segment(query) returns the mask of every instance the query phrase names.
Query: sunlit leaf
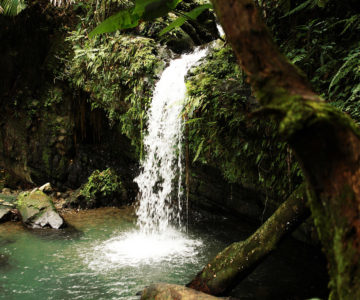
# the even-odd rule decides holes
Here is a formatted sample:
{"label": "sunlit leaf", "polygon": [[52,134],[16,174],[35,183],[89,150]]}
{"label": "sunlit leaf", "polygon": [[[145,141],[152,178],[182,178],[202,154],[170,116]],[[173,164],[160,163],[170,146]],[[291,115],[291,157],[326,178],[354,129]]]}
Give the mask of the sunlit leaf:
{"label": "sunlit leaf", "polygon": [[92,31],[90,32],[89,37],[91,38],[99,34],[111,32],[118,30],[132,28],[138,25],[140,20],[148,21],[165,15],[176,7],[182,0],[136,0],[134,8],[129,9],[120,11],[114,15],[106,19],[101,23]]}
{"label": "sunlit leaf", "polygon": [[89,33],[89,38],[93,38],[96,35],[104,33],[113,32],[119,29],[123,29],[132,28],[137,26],[139,22],[139,19],[137,18],[127,10],[123,10],[106,19],[101,23],[93,30]]}
{"label": "sunlit leaf", "polygon": [[210,4],[206,4],[197,7],[191,11],[182,16],[179,17],[162,30],[159,34],[159,36],[161,36],[167,33],[173,29],[182,26],[188,19],[195,20],[204,10],[212,8],[212,5]]}

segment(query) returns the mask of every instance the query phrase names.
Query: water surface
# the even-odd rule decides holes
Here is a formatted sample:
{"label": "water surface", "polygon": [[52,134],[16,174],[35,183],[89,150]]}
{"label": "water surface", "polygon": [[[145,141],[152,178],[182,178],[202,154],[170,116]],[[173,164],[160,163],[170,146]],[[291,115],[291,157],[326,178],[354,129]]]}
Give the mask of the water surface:
{"label": "water surface", "polygon": [[153,282],[165,282],[181,284],[185,284],[197,273],[210,257],[220,250],[224,243],[213,238],[206,232],[189,233],[188,235],[174,231],[168,232],[166,237],[147,238],[136,232],[133,208],[127,207],[122,209],[108,208],[68,213],[63,216],[71,227],[61,230],[32,230],[24,229],[20,223],[8,222],[0,225],[0,253],[3,257],[0,261],[0,298],[7,299],[140,299],[135,294]]}

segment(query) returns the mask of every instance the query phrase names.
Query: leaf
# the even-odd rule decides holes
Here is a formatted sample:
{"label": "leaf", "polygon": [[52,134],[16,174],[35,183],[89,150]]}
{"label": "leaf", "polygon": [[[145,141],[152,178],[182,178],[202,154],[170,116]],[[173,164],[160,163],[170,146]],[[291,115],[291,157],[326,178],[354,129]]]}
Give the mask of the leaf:
{"label": "leaf", "polygon": [[136,0],[135,7],[126,10],[122,10],[106,19],[101,23],[93,30],[89,33],[89,38],[92,38],[96,35],[104,33],[113,32],[117,30],[132,28],[138,25],[140,20],[148,21],[165,15],[170,11],[174,9],[182,0]]}
{"label": "leaf", "polygon": [[177,19],[172,22],[166,27],[160,31],[159,36],[162,36],[175,28],[182,26],[182,25],[186,22],[187,18],[183,16],[179,17]]}
{"label": "leaf", "polygon": [[167,33],[173,29],[181,26],[185,23],[187,19],[196,20],[196,19],[201,13],[207,9],[213,8],[211,4],[206,4],[197,7],[191,11],[182,16],[179,17],[162,30],[159,34],[159,36],[162,36]]}
{"label": "leaf", "polygon": [[357,61],[354,62],[354,59],[359,56],[360,56],[360,52],[356,52],[356,53],[350,56],[349,57],[346,61],[340,68],[331,81],[328,90],[330,94],[330,92],[331,88],[336,84],[350,72],[354,67],[354,65],[356,63],[357,66]]}
{"label": "leaf", "polygon": [[194,163],[198,158],[200,154],[203,147],[203,142],[204,144],[205,139],[202,139],[201,143],[199,145],[195,156],[193,160]]}
{"label": "leaf", "polygon": [[292,10],[287,13],[283,16],[280,18],[283,18],[291,15],[304,9],[309,5],[312,4],[313,0],[308,0],[304,2]]}
{"label": "leaf", "polygon": [[132,28],[137,26],[139,22],[139,19],[137,18],[127,10],[123,10],[121,11],[120,11],[114,15],[106,19],[102,22],[93,30],[89,33],[89,38],[93,38],[96,35],[115,31],[119,29],[123,29]]}
{"label": "leaf", "polygon": [[9,16],[15,16],[19,14],[22,10],[26,8],[26,4],[22,1],[24,0],[4,0],[2,1],[0,0],[0,14],[3,14]]}
{"label": "leaf", "polygon": [[190,124],[198,121],[204,119],[202,118],[193,118],[195,119],[191,119],[185,122],[185,124]]}
{"label": "leaf", "polygon": [[154,19],[165,15],[176,7],[183,0],[137,0],[135,6],[135,7],[132,13],[137,16],[141,19],[147,21],[152,20]]}

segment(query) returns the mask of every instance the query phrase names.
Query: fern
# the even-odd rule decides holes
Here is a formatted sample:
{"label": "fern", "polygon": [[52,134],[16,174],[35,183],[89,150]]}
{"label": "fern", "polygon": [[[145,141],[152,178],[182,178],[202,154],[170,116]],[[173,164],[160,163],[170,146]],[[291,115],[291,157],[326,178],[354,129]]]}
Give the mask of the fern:
{"label": "fern", "polygon": [[354,15],[347,19],[343,20],[344,23],[345,21],[345,25],[343,31],[339,34],[341,35],[345,34],[349,29],[359,29],[360,21],[360,15],[358,14],[356,15]]}
{"label": "fern", "polygon": [[353,54],[352,54],[346,58],[345,57],[345,62],[334,76],[331,81],[328,90],[329,94],[331,90],[335,85],[339,83],[341,79],[345,78],[346,75],[347,77],[349,73],[357,68],[359,64],[359,60],[356,58],[360,57],[360,51],[356,50],[358,51]]}

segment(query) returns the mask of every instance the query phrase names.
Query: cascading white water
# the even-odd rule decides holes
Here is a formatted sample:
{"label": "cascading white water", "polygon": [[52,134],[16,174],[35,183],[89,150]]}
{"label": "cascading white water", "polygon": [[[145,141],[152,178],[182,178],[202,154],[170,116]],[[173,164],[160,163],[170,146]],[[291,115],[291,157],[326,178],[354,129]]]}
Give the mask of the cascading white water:
{"label": "cascading white water", "polygon": [[[206,55],[207,49],[199,49],[192,53],[183,55],[178,59],[171,61],[170,65],[163,72],[161,78],[155,87],[154,94],[148,114],[147,135],[144,139],[144,148],[146,157],[142,164],[142,172],[135,180],[139,187],[140,201],[140,205],[137,211],[138,223],[142,232],[148,233],[165,231],[170,222],[181,223],[180,218],[182,190],[181,182],[182,162],[182,158],[183,122],[180,115],[183,108],[186,92],[185,77],[189,69],[197,63],[200,59]],[[177,193],[177,199],[172,199],[175,190]],[[173,182],[178,178],[177,185]]]}

